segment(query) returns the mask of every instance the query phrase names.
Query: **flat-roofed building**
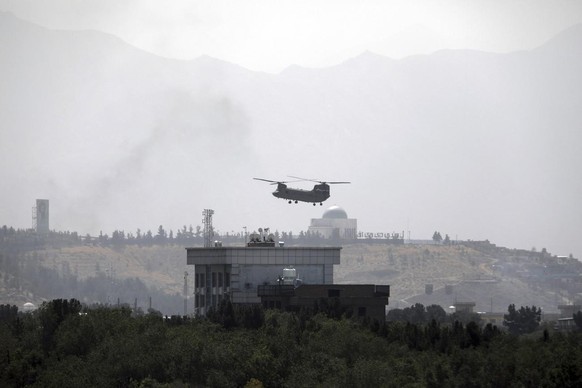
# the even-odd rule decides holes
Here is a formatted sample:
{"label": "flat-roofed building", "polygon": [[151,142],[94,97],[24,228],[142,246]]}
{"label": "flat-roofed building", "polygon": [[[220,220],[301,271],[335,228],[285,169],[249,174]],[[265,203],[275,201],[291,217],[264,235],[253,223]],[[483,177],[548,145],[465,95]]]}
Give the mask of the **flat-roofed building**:
{"label": "flat-roofed building", "polygon": [[282,279],[283,269],[291,267],[295,269],[298,277],[305,284],[333,284],[333,266],[340,263],[340,253],[341,247],[284,247],[274,243],[270,244],[261,243],[242,247],[224,247],[220,246],[201,248],[187,248],[187,265],[194,265],[194,306],[197,314],[205,315],[209,307],[218,305],[223,299],[228,298],[235,304],[260,304],[261,300],[257,293],[257,287],[261,285],[278,284],[278,279]]}
{"label": "flat-roofed building", "polygon": [[473,313],[474,307],[476,306],[476,302],[455,302],[454,304],[455,310],[456,312],[460,312]]}
{"label": "flat-roofed building", "polygon": [[313,308],[318,302],[325,300],[330,304],[337,302],[343,311],[353,317],[367,317],[380,321],[384,321],[386,316],[386,307],[389,303],[390,285],[356,284],[303,284],[297,287],[286,285],[260,285],[257,290],[265,308],[275,308],[288,311],[298,311],[302,308]]}
{"label": "flat-roofed building", "polygon": [[568,305],[558,305],[558,308],[560,312],[560,318],[572,318],[573,315],[578,312],[582,310],[582,305],[578,304],[570,304]]}

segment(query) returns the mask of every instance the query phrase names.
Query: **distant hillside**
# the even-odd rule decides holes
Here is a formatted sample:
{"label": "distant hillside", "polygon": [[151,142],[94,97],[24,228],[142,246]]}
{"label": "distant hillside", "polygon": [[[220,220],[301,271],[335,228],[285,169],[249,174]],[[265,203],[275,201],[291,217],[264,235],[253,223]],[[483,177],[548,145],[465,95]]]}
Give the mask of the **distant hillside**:
{"label": "distant hillside", "polygon": [[114,244],[84,243],[79,238],[68,235],[63,238],[42,238],[38,241],[26,239],[14,240],[6,239],[0,242],[0,303],[21,306],[28,301],[38,305],[44,301],[56,298],[76,298],[87,304],[128,304],[132,306],[137,303],[137,307],[145,311],[151,307],[166,314],[183,314],[183,291],[185,264],[185,248],[177,245],[153,245],[155,244],[118,246]]}
{"label": "distant hillside", "polygon": [[[416,303],[427,305],[438,304],[446,308],[456,302],[476,302],[475,311],[506,312],[508,304],[541,306],[544,312],[557,312],[559,304],[570,304],[582,298],[582,263],[575,259],[559,258],[546,253],[503,248],[484,242],[444,246],[440,245],[390,246],[360,244],[345,246],[342,252],[342,263],[335,272],[335,280],[339,283],[360,283],[391,284],[390,308],[403,308]],[[430,294],[425,294],[425,285],[432,285],[434,291]]]}
{"label": "distant hillside", "polygon": [[[464,242],[457,245],[396,245],[360,242],[344,245],[341,254],[341,264],[335,267],[335,283],[389,284],[391,288],[390,308],[402,308],[415,303],[438,304],[446,308],[456,301],[476,302],[476,311],[505,311],[509,304],[537,306],[548,312],[556,312],[558,304],[571,303],[582,295],[582,264],[578,260],[552,256],[548,253],[502,248],[486,242]],[[192,283],[193,268],[186,266],[186,245],[173,242],[162,244],[122,244],[93,242],[89,244],[83,243],[78,237],[56,235],[53,240],[47,240],[40,246],[24,248],[22,243],[16,249],[14,240],[5,240],[0,246],[0,303],[22,305],[26,302],[40,303],[44,300],[55,298],[77,298],[87,303],[136,303],[145,310],[149,307],[149,297],[152,297],[152,307],[166,313],[183,313],[183,298],[184,272],[190,272],[189,278]],[[432,294],[424,294],[427,284],[434,286]]]}

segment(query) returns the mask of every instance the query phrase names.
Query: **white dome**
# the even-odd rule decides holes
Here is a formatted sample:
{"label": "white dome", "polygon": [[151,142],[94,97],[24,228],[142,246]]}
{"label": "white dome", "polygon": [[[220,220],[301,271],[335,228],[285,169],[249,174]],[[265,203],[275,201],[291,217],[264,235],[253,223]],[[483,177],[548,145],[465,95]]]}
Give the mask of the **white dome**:
{"label": "white dome", "polygon": [[335,205],[334,205],[330,207],[323,213],[323,219],[346,219],[349,217],[348,216],[345,210],[339,206]]}

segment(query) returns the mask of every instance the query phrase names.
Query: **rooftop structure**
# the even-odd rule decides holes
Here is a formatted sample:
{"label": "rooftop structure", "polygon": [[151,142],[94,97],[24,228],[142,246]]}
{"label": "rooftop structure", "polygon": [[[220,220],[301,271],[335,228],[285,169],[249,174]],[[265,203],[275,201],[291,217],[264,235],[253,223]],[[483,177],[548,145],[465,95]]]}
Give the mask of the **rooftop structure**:
{"label": "rooftop structure", "polygon": [[[390,285],[354,284],[345,285],[333,284],[303,284],[298,287],[283,284],[279,285],[258,285],[258,293],[265,308],[275,308],[290,311],[298,311],[302,308],[312,308],[320,299],[335,301],[345,313],[353,317],[367,317],[381,321],[385,320],[386,308],[390,294]],[[334,305],[333,301],[328,305]]]}
{"label": "rooftop structure", "polygon": [[558,305],[558,308],[560,312],[560,317],[563,318],[570,318],[576,313],[582,310],[582,305],[578,304],[570,304],[568,305]]}
{"label": "rooftop structure", "polygon": [[308,231],[319,235],[324,238],[357,239],[357,219],[349,219],[346,211],[339,206],[333,205],[324,211],[321,219],[312,219]]}
{"label": "rooftop structure", "polygon": [[471,301],[472,302],[456,302],[454,303],[455,311],[458,312],[462,312],[473,313],[474,308],[476,305],[476,303]]}

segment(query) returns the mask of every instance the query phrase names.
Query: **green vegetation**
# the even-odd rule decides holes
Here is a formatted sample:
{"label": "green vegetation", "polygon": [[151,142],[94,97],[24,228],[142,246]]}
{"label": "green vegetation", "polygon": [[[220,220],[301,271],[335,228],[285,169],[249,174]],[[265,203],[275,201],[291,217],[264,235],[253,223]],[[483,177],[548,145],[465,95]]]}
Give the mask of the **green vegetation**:
{"label": "green vegetation", "polygon": [[[582,335],[578,333],[517,336],[505,333],[490,325],[483,328],[472,322],[439,323],[435,318],[426,324],[362,322],[345,319],[333,319],[321,313],[315,315],[305,312],[294,314],[257,308],[234,308],[225,303],[207,319],[174,316],[166,319],[154,311],[144,315],[137,315],[127,308],[84,307],[75,299],[46,301],[36,312],[21,314],[12,306],[1,306],[0,314],[0,386],[21,386],[168,387],[203,386],[216,387],[481,387],[566,387],[580,386],[582,382]],[[423,314],[429,311],[439,317],[439,312],[423,308]]]}
{"label": "green vegetation", "polygon": [[541,318],[541,309],[534,306],[530,307],[529,306],[523,307],[522,305],[518,311],[513,303],[508,308],[508,314],[504,315],[504,325],[508,327],[509,332],[513,334],[521,334],[532,333],[538,328]]}
{"label": "green vegetation", "polygon": [[[72,233],[51,233],[45,236],[5,227],[0,229],[0,289],[4,305],[0,306],[0,386],[47,386],[162,387],[205,386],[216,387],[348,387],[462,387],[481,386],[552,387],[582,386],[582,313],[573,315],[579,331],[565,334],[540,326],[540,308],[508,306],[503,330],[491,325],[480,326],[478,314],[447,314],[441,306],[416,303],[407,308],[390,310],[387,323],[347,320],[341,307],[322,301],[311,310],[293,314],[223,303],[205,319],[177,316],[165,317],[156,310],[131,310],[135,298],[153,297],[152,306],[167,313],[183,312],[182,277],[185,265],[184,245],[197,245],[200,238],[194,228],[185,228],[175,233],[160,226],[156,233],[126,233],[119,231],[93,239]],[[568,300],[579,291],[579,283],[555,281],[579,277],[580,264],[577,260],[553,257],[546,252],[507,250],[485,242],[427,246],[390,245],[361,242],[345,246],[336,279],[394,284],[394,300],[421,293],[428,278],[438,288],[450,283],[458,272],[468,278],[497,280],[488,285],[523,284],[539,307],[536,290],[550,290]],[[14,303],[52,299],[32,313],[20,313]],[[299,233],[297,243],[314,240],[314,236]],[[241,243],[241,236],[233,236],[233,242]],[[515,299],[513,293],[507,299],[528,305]],[[489,303],[490,294],[484,294],[485,303]]]}
{"label": "green vegetation", "polygon": [[481,319],[479,314],[471,312],[458,312],[448,315],[440,305],[432,304],[434,305],[425,306],[417,302],[415,305],[401,309],[393,309],[389,311],[386,317],[388,321],[393,322],[397,321],[406,322],[413,324],[428,324],[434,321],[439,324],[448,322],[450,323],[459,322],[465,324],[467,324],[471,322],[480,323]]}

